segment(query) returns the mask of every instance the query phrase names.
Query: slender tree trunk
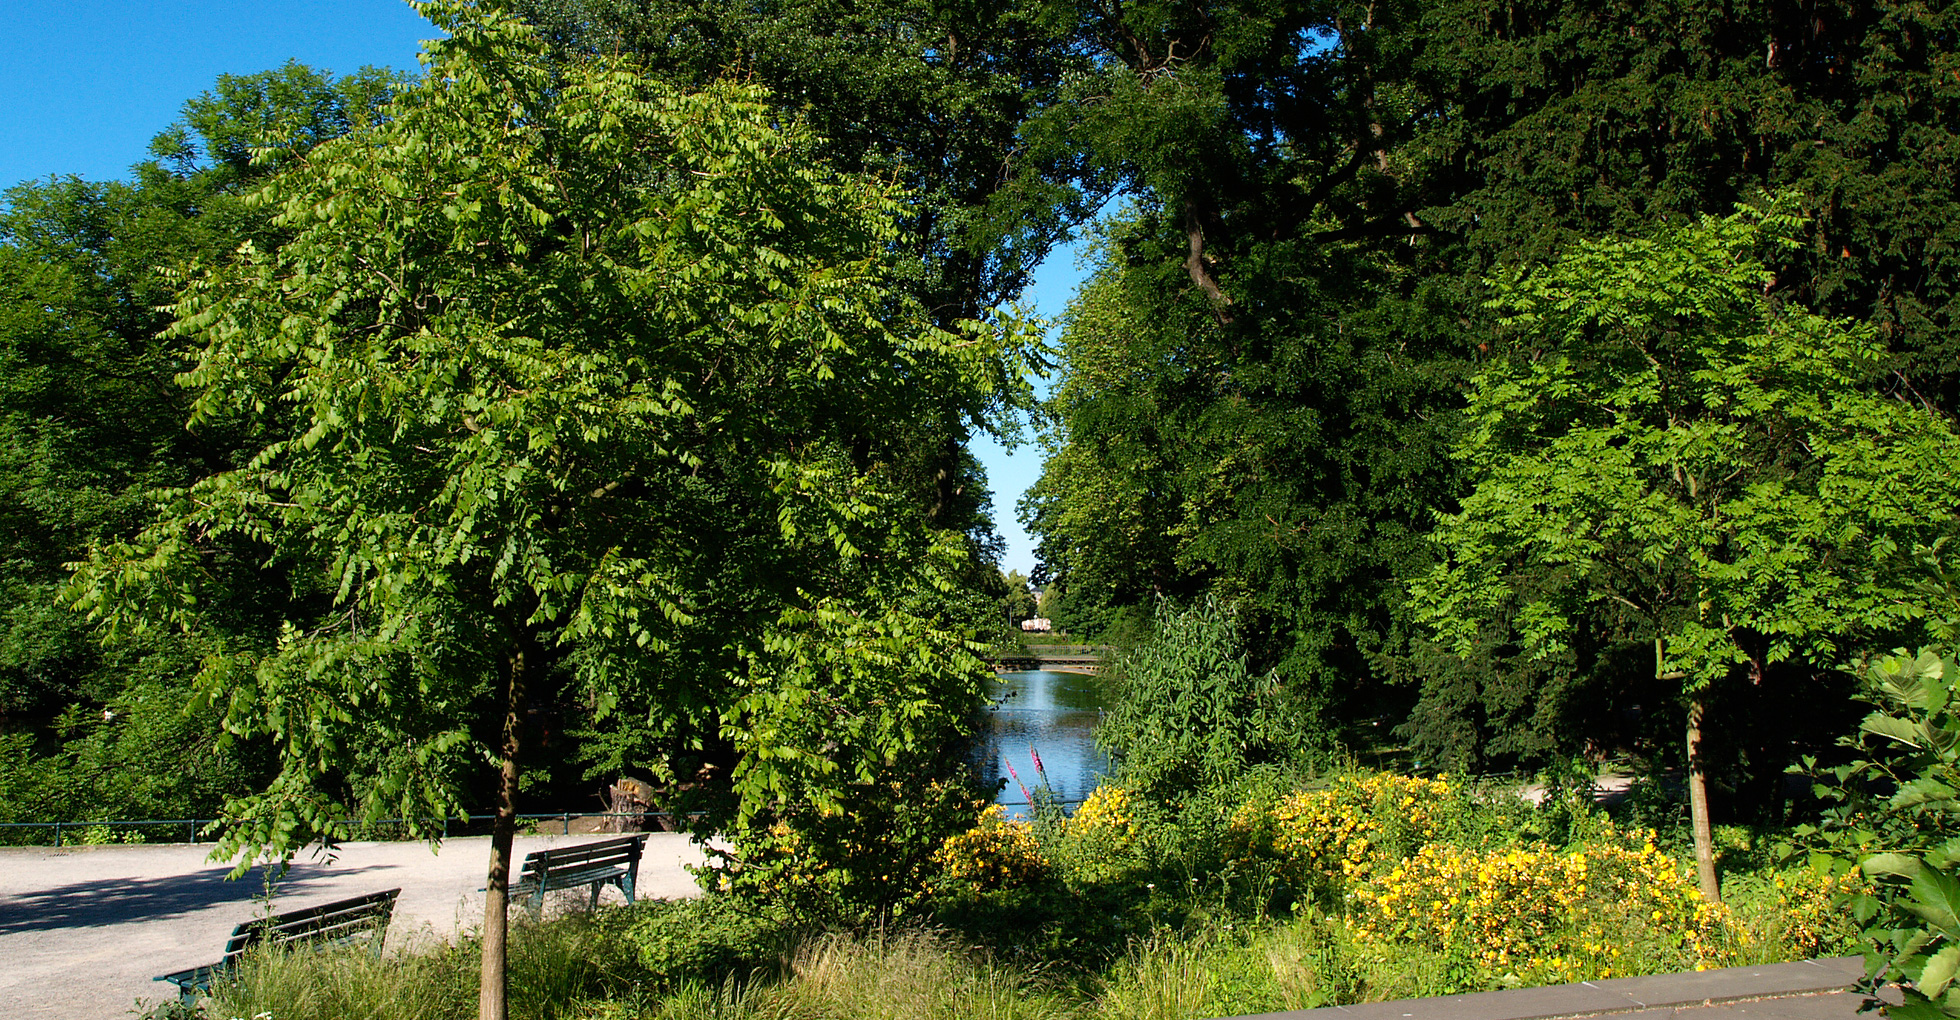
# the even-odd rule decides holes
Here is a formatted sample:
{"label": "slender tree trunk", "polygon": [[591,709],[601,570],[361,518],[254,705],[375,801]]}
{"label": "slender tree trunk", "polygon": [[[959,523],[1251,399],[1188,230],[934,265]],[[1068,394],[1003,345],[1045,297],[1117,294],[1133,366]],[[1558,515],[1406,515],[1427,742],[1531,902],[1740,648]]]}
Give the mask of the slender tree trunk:
{"label": "slender tree trunk", "polygon": [[1698,694],[1691,699],[1686,733],[1687,777],[1697,872],[1701,894],[1710,903],[1720,902],[1719,883],[1715,868],[1712,841],[1712,828],[1709,815],[1704,754],[1702,750],[1701,728],[1705,712],[1704,698]]}
{"label": "slender tree trunk", "polygon": [[508,946],[508,891],[515,830],[515,801],[519,775],[518,756],[523,715],[526,656],[521,646],[507,657],[508,682],[502,738],[500,787],[486,890],[480,985],[479,1020],[508,1020],[507,950]]}

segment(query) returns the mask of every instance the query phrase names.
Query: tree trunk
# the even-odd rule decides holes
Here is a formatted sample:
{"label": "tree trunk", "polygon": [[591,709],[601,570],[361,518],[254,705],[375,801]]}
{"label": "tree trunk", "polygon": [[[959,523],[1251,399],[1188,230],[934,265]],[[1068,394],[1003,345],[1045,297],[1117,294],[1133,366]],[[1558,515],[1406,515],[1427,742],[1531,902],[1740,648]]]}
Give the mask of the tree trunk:
{"label": "tree trunk", "polygon": [[1713,903],[1720,902],[1719,883],[1714,864],[1711,821],[1709,816],[1704,755],[1702,749],[1701,727],[1705,711],[1705,701],[1698,693],[1691,700],[1686,734],[1687,776],[1697,873],[1701,893],[1705,901]]}
{"label": "tree trunk", "polygon": [[508,680],[502,742],[499,798],[493,832],[484,915],[479,1006],[479,1020],[508,1020],[507,950],[508,946],[508,891],[515,830],[515,802],[519,774],[518,757],[523,716],[526,657],[521,648],[512,652],[507,660]]}

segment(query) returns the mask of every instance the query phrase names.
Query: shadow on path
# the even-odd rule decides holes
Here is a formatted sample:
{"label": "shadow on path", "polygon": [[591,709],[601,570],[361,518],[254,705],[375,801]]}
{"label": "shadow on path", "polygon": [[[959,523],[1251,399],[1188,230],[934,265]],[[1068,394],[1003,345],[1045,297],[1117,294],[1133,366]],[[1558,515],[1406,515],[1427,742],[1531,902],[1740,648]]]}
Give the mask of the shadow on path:
{"label": "shadow on path", "polygon": [[[262,867],[237,880],[228,880],[229,867],[218,866],[183,875],[152,877],[119,876],[82,882],[0,899],[0,935],[67,928],[96,927],[179,916],[230,902],[242,905],[238,921],[247,920],[255,908],[251,902],[265,891]],[[398,864],[333,868],[296,862],[275,887],[276,902],[281,910],[307,906],[303,899],[318,894],[321,899],[345,877],[366,872],[397,870]]]}

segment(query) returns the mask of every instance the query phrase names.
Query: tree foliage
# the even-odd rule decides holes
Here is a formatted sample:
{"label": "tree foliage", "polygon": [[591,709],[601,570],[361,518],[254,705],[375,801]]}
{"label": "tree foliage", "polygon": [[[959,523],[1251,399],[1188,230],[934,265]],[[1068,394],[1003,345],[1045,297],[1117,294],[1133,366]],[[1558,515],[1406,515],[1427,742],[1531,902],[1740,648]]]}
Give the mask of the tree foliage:
{"label": "tree foliage", "polygon": [[[1945,483],[1960,466],[1960,448],[1941,420],[1923,409],[1859,391],[1882,356],[1869,328],[1815,315],[1765,293],[1774,279],[1756,258],[1766,234],[1797,226],[1792,217],[1746,211],[1641,240],[1588,242],[1543,271],[1515,273],[1497,286],[1511,343],[1478,374],[1457,451],[1477,485],[1436,534],[1449,562],[1417,584],[1421,613],[1451,644],[1470,645],[1498,607],[1510,604],[1520,641],[1548,653],[1560,652],[1589,619],[1633,617],[1667,638],[1669,664],[1693,690],[1743,669],[1757,679],[1768,665],[1796,657],[1828,666],[1853,628],[1890,630],[1919,612],[1904,591],[1872,581],[1859,565],[1890,546],[1944,527],[1953,506]],[[1514,576],[1551,575],[1520,599]]]}
{"label": "tree foliage", "polygon": [[1780,662],[1831,670],[1853,641],[1898,631],[1923,611],[1910,591],[1888,582],[1883,559],[1950,527],[1960,443],[1943,419],[1923,408],[1859,390],[1883,353],[1868,327],[1823,317],[1777,299],[1758,252],[1799,226],[1789,214],[1746,210],[1637,240],[1586,242],[1543,271],[1518,270],[1495,284],[1509,340],[1478,374],[1456,452],[1476,487],[1435,532],[1445,562],[1412,584],[1412,602],[1451,652],[1469,656],[1482,644],[1516,644],[1533,659],[1575,650],[1583,658],[1619,643],[1651,646],[1654,676],[1690,702],[1689,771],[1704,855],[1707,815],[1696,786],[1705,767],[1699,743],[1703,694],[1721,683],[1762,685]]}
{"label": "tree foliage", "polygon": [[[1426,652],[1396,579],[1428,569],[1428,524],[1468,490],[1448,457],[1470,374],[1500,336],[1477,282],[1603,235],[1639,235],[1726,211],[1768,189],[1795,195],[1801,243],[1767,253],[1779,294],[1826,314],[1872,321],[1884,357],[1849,385],[1955,411],[1946,327],[1955,283],[1940,224],[1953,200],[1953,14],[1944,8],[1897,4],[1574,4],[1465,1],[1436,4],[1157,3],[1071,6],[1081,39],[1104,57],[1045,120],[1136,201],[1108,227],[1097,276],[1073,308],[1052,422],[1049,467],[1025,510],[1076,626],[1113,626],[1156,597],[1216,590],[1249,605],[1248,647],[1338,717],[1415,708],[1414,735],[1454,753],[1524,762],[1620,739],[1617,709],[1586,716],[1579,690],[1611,686],[1638,703],[1616,661],[1588,673],[1544,659],[1441,659]],[[1445,673],[1453,695],[1411,706],[1383,685],[1433,680]]]}
{"label": "tree foliage", "polygon": [[[128,181],[89,182],[67,177],[24,183],[9,190],[0,221],[0,565],[0,716],[34,734],[30,763],[52,779],[41,794],[0,798],[0,808],[36,821],[112,812],[122,817],[209,816],[229,793],[258,781],[265,763],[252,745],[223,746],[213,720],[183,714],[188,682],[200,658],[231,643],[271,642],[290,590],[275,571],[263,571],[255,551],[232,545],[211,566],[216,576],[203,633],[154,635],[102,645],[89,639],[83,620],[59,605],[56,593],[90,541],[133,536],[152,513],[151,492],[226,466],[249,437],[229,421],[188,432],[189,395],[171,381],[185,365],[176,341],[160,339],[183,267],[196,260],[221,263],[244,241],[275,248],[282,235],[245,197],[279,161],[297,158],[311,145],[372,117],[374,102],[400,85],[400,76],[368,68],[342,79],[291,64],[278,72],[220,78],[219,88],[187,102],[185,121],[162,134]],[[238,157],[220,166],[195,154],[228,146]],[[261,135],[261,123],[285,123],[286,136]],[[251,164],[244,148],[258,145],[269,161]]]}
{"label": "tree foliage", "polygon": [[193,423],[246,419],[266,435],[250,458],[168,494],[162,515],[134,541],[101,543],[74,576],[69,597],[112,630],[204,627],[211,558],[236,536],[329,595],[324,612],[285,621],[275,648],[209,656],[197,679],[199,705],[222,715],[228,733],[269,740],[282,766],[271,786],[233,800],[226,847],[288,854],[312,838],[343,835],[347,817],[434,819],[464,812],[481,761],[500,763],[485,961],[485,1013],[500,1009],[502,895],[529,716],[572,700],[597,717],[675,718],[736,748],[737,825],[765,819],[784,804],[838,811],[851,788],[933,757],[975,700],[980,669],[932,602],[963,553],[900,507],[882,439],[922,405],[968,419],[984,411],[1001,348],[998,333],[940,331],[892,283],[889,248],[902,207],[886,184],[824,168],[806,126],[782,120],[753,86],[676,91],[613,59],[554,66],[534,32],[498,13],[438,2],[422,8],[451,37],[430,45],[425,82],[395,98],[372,125],[316,147],[256,195],[290,238],[197,274],[175,306],[174,334],[200,346],[183,382],[195,391]]}
{"label": "tree foliage", "polygon": [[739,3],[705,0],[652,4],[602,0],[525,0],[515,8],[539,26],[563,53],[633,53],[650,74],[682,87],[697,87],[732,75],[768,86],[776,102],[810,120],[823,158],[841,169],[895,179],[913,196],[895,254],[905,263],[905,285],[942,325],[978,315],[1017,296],[1031,272],[1068,228],[1094,211],[1099,191],[1094,178],[1082,176],[1080,154],[1030,144],[1030,124],[1063,99],[1065,83],[1091,66],[1063,11],[1039,2],[971,6],[928,0],[878,0],[872,3]]}

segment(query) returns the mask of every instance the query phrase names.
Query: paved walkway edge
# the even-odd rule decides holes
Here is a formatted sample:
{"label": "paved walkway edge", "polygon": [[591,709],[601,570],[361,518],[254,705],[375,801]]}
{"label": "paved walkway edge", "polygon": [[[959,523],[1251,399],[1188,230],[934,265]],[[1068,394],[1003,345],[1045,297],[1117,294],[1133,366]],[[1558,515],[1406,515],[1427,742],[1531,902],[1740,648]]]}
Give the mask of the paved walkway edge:
{"label": "paved walkway edge", "polygon": [[1838,957],[1770,965],[1614,979],[1559,985],[1260,1014],[1239,1020],[1329,1020],[1338,1016],[1368,1020],[1534,1020],[1603,1014],[1844,990],[1865,976],[1862,957]]}

